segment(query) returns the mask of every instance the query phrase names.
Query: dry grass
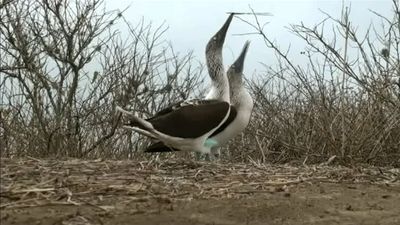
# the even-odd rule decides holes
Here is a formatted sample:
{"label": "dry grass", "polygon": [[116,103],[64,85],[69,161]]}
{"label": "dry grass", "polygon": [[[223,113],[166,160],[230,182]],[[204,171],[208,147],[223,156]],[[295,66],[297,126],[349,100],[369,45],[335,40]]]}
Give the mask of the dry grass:
{"label": "dry grass", "polygon": [[91,205],[105,211],[111,210],[116,206],[107,204],[112,200],[120,199],[120,203],[126,205],[133,202],[145,203],[151,200],[172,202],[181,200],[202,199],[222,199],[239,198],[258,193],[288,192],[293,187],[302,183],[356,183],[379,184],[390,186],[400,186],[400,173],[399,169],[371,167],[356,167],[352,168],[323,166],[303,166],[297,167],[286,165],[226,164],[215,164],[187,161],[174,161],[164,162],[148,161],[68,160],[64,161],[54,160],[42,160],[31,158],[13,160],[2,158],[1,163],[1,176],[0,209],[22,208],[51,205]]}

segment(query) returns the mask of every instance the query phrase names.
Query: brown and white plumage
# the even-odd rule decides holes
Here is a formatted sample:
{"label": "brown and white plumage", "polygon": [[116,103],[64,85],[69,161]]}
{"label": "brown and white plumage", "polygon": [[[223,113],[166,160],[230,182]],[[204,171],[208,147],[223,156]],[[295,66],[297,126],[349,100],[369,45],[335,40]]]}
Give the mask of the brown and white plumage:
{"label": "brown and white plumage", "polygon": [[[208,70],[211,80],[211,89],[215,91],[213,91],[213,97],[201,101],[208,102],[225,102],[229,104],[230,99],[229,82],[223,67],[222,58],[222,49],[225,39],[227,31],[233,18],[233,14],[231,14],[216,34],[211,38],[207,44],[206,49],[207,66]],[[161,142],[156,142],[149,146],[146,150],[148,152],[161,152],[179,150],[186,150],[176,146],[176,145],[172,147],[158,137],[153,137]],[[211,137],[205,140],[207,146],[213,147],[219,145],[218,141]],[[229,118],[234,118],[236,115],[236,110],[231,106],[229,106],[229,113],[224,121]],[[192,126],[196,126],[192,123],[187,121],[186,125],[188,130]],[[209,113],[204,112],[204,116],[209,117],[210,120],[214,116]],[[213,134],[220,126],[212,130],[212,132],[206,134],[210,135]],[[167,108],[166,110],[162,110],[161,112],[170,110]],[[207,123],[206,119],[203,123]],[[203,151],[197,151],[200,152],[205,152]],[[185,127],[180,127],[183,129]]]}
{"label": "brown and white plumage", "polygon": [[[234,14],[230,14],[228,18],[220,29],[209,41],[206,46],[206,63],[209,75],[211,79],[211,85],[210,90],[205,98],[206,99],[215,99],[219,100],[230,101],[229,90],[229,82],[224,69],[222,51],[227,31],[233,18]],[[224,92],[228,89],[228,93]]]}
{"label": "brown and white plumage", "polygon": [[248,125],[253,107],[253,100],[251,96],[244,86],[243,77],[243,71],[245,58],[247,53],[250,42],[248,40],[244,45],[242,50],[240,54],[233,64],[229,68],[227,71],[227,76],[229,81],[230,93],[230,101],[231,107],[235,108],[235,117],[230,116],[223,125],[218,128],[211,136],[216,140],[217,140],[218,144],[212,148],[212,153],[215,155],[219,154],[219,148],[225,144],[230,140],[243,131]]}
{"label": "brown and white plumage", "polygon": [[130,121],[124,127],[132,130],[144,135],[162,142],[161,147],[170,149],[178,149],[184,151],[192,151],[204,153],[210,153],[210,149],[216,144],[215,140],[208,137],[225,122],[228,117],[231,110],[231,105],[227,102],[215,100],[194,100],[192,101],[186,101],[176,104],[157,113],[154,117],[147,119],[143,119],[117,106],[117,110],[127,116]]}
{"label": "brown and white plumage", "polygon": [[[211,134],[209,138],[213,140],[215,144],[211,147],[212,154],[216,154],[218,152],[218,148],[224,145],[231,139],[243,131],[248,125],[253,107],[253,101],[249,93],[244,86],[243,79],[243,73],[244,63],[250,42],[246,42],[239,56],[229,68],[226,75],[224,71],[222,61],[222,46],[220,41],[218,46],[214,44],[214,40],[222,39],[218,34],[218,33],[212,37],[206,48],[207,62],[209,72],[212,82],[212,86],[206,98],[207,99],[222,100],[226,98],[226,94],[220,91],[224,91],[217,85],[222,83],[220,81],[227,77],[229,86],[229,92],[231,108],[230,114],[223,124]],[[169,148],[158,142],[156,142],[149,147],[146,151],[153,152],[176,151],[181,149]],[[226,31],[232,18],[232,14],[228,19],[220,30]]]}

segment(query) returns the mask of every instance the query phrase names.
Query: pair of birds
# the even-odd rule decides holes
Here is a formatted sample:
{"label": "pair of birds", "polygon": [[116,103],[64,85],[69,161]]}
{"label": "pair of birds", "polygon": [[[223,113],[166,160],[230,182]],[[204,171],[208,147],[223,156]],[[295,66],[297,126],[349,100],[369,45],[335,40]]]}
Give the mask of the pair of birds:
{"label": "pair of birds", "polygon": [[214,155],[218,153],[220,147],[225,144],[232,138],[243,131],[248,125],[253,107],[253,101],[250,95],[244,86],[243,77],[243,70],[245,57],[249,46],[249,41],[246,42],[239,56],[226,73],[223,64],[222,50],[227,32],[233,18],[234,14],[232,13],[220,29],[209,41],[206,47],[206,62],[211,81],[211,88],[205,99],[197,99],[186,101],[182,101],[172,105],[156,113],[153,117],[146,119],[139,118],[135,114],[118,107],[117,110],[125,115],[130,120],[123,127],[132,130],[156,140],[144,152],[192,151]]}

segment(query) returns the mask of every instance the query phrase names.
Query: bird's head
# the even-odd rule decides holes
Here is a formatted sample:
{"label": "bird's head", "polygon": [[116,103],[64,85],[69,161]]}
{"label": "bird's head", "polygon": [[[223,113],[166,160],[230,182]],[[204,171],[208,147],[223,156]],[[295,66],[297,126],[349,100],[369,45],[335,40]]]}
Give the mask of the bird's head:
{"label": "bird's head", "polygon": [[224,43],[228,28],[229,28],[231,22],[234,15],[235,14],[231,13],[228,18],[224,24],[216,34],[211,38],[207,44],[206,49],[206,54],[210,53],[210,52],[222,49]]}
{"label": "bird's head", "polygon": [[241,52],[239,56],[236,60],[229,68],[227,72],[228,77],[230,86],[231,88],[237,86],[242,86],[242,79],[244,64],[245,59],[248,49],[250,42],[251,41],[246,41]]}

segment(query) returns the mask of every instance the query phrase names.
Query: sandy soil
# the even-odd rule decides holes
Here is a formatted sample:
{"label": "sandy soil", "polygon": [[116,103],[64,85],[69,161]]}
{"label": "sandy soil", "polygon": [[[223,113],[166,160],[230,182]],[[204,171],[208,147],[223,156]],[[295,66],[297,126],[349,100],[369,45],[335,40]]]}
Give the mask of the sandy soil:
{"label": "sandy soil", "polygon": [[90,161],[74,160],[60,161],[29,159],[6,159],[1,159],[0,213],[1,225],[37,224],[54,225],[151,224],[211,224],[220,225],[253,224],[344,224],[400,224],[400,170],[395,168],[357,167],[353,168],[320,166],[259,165],[205,163],[182,161],[156,162],[152,161],[141,162],[133,161]]}

